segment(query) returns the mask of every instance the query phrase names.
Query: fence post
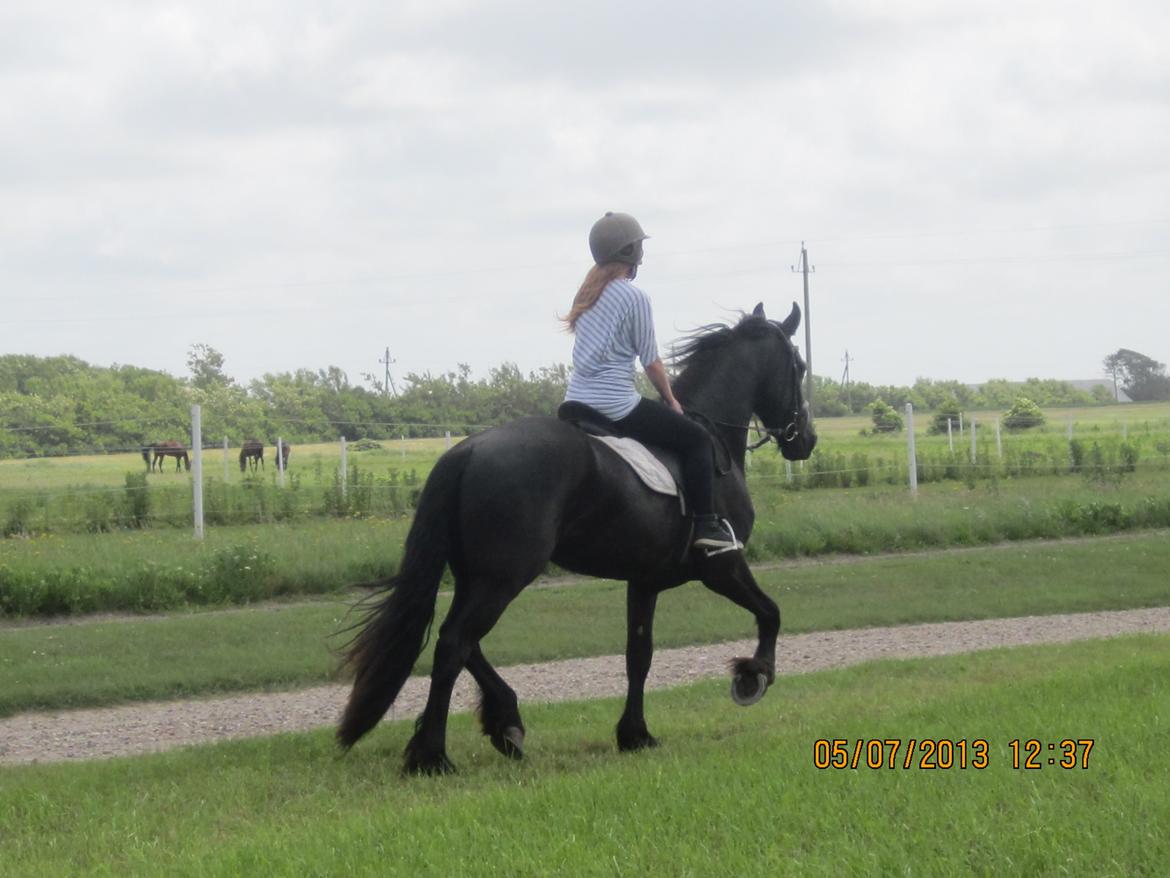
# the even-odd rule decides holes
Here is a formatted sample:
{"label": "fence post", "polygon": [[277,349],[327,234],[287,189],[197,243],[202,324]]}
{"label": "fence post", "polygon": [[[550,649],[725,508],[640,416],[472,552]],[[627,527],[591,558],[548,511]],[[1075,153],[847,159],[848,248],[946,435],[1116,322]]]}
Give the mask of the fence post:
{"label": "fence post", "polygon": [[907,427],[909,476],[910,491],[912,496],[916,496],[918,487],[915,442],[913,414],[913,408],[912,403],[906,402],[905,408]]}
{"label": "fence post", "polygon": [[790,484],[793,480],[793,474],[792,465],[791,461],[785,459],[784,464],[785,464],[786,480]]}
{"label": "fence post", "polygon": [[995,423],[995,432],[997,456],[1000,460],[1003,456],[1001,437],[1001,429],[1000,418],[997,417]]}
{"label": "fence post", "polygon": [[282,439],[278,437],[276,445],[277,459],[277,463],[279,474],[279,486],[283,489],[285,482],[285,475],[283,457],[283,444]]}
{"label": "fence post", "polygon": [[226,435],[223,440],[223,447],[224,455],[223,459],[224,463],[224,482],[226,485],[229,480],[229,440]]}
{"label": "fence post", "polygon": [[1123,420],[1122,425],[1122,437],[1124,443],[1128,440],[1128,422]]}
{"label": "fence post", "polygon": [[1073,437],[1073,420],[1071,415],[1067,417],[1067,425],[1066,429],[1067,435],[1067,439],[1071,441]]}
{"label": "fence post", "polygon": [[971,465],[975,466],[977,459],[976,432],[976,420],[973,415],[970,420],[969,428],[971,444],[970,459],[971,457]]}
{"label": "fence post", "polygon": [[952,426],[952,419],[948,417],[947,420],[947,432],[949,451],[953,454],[954,448]]}
{"label": "fence post", "polygon": [[451,434],[449,430],[445,432],[446,450],[450,450],[451,446]]}
{"label": "fence post", "polygon": [[400,447],[401,457],[402,461],[405,461],[405,436],[400,434]]}
{"label": "fence post", "polygon": [[959,431],[960,441],[964,435],[964,419],[963,414],[961,411],[959,414]]}
{"label": "fence post", "polygon": [[204,535],[202,477],[201,406],[197,404],[191,406],[191,443],[193,460],[192,464],[194,535],[197,540],[202,540]]}
{"label": "fence post", "polygon": [[342,499],[346,498],[347,494],[347,440],[343,435],[340,440],[340,484]]}

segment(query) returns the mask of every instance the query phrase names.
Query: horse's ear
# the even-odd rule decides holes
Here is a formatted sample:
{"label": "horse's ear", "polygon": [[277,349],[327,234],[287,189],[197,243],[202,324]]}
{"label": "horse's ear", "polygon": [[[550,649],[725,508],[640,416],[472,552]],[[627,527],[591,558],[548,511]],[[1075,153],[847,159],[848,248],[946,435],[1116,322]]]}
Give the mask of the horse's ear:
{"label": "horse's ear", "polygon": [[791,338],[795,333],[800,324],[801,314],[799,306],[793,301],[792,309],[789,315],[780,325],[785,334]]}
{"label": "horse's ear", "polygon": [[752,313],[752,317],[764,318],[765,316],[763,303],[759,302],[755,307]]}

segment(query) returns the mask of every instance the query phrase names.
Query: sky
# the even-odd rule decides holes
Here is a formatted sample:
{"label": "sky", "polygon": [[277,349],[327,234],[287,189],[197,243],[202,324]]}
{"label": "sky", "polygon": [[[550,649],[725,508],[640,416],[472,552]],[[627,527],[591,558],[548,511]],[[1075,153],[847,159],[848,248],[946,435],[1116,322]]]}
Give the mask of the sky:
{"label": "sky", "polygon": [[0,8],[0,354],[72,355],[96,365],[129,364],[185,376],[192,345],[207,344],[223,354],[225,373],[244,383],[267,374],[339,366],[355,385],[383,375],[387,347],[393,379],[470,367],[475,378],[508,361],[526,372],[570,360],[571,340],[559,322],[589,266],[588,229],[607,209],[632,213],[650,236],[637,282],[652,298],[660,349],[699,325],[733,320],[759,302],[777,319],[804,296],[800,249],[807,246],[813,371],[840,381],[847,353],[852,380],[901,385],[915,381],[1098,377],[1104,356],[1124,347],[1170,362],[1170,7],[1164,2],[845,0],[838,2],[605,0],[568,4],[515,0],[392,0],[388,2],[6,2]]}

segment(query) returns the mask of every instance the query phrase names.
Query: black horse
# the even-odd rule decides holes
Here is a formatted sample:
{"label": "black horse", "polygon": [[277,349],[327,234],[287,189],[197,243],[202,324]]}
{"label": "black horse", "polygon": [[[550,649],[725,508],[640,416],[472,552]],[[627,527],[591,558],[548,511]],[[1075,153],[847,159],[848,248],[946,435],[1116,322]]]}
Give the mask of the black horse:
{"label": "black horse", "polygon": [[262,468],[264,463],[264,444],[256,439],[247,439],[243,444],[239,456],[239,463],[240,471],[244,472],[249,463],[252,471],[255,472],[257,468],[257,462]]}
{"label": "black horse", "polygon": [[164,457],[174,457],[176,464],[176,472],[180,471],[183,466],[189,471],[191,467],[188,451],[184,444],[174,440],[159,441],[143,447],[142,456],[152,473],[156,468],[161,474]]}
{"label": "black horse", "polygon": [[[424,486],[398,574],[381,582],[387,593],[369,610],[344,655],[356,678],[336,736],[346,749],[376,725],[394,701],[422,649],[432,623],[442,570],[451,565],[455,595],[436,642],[429,698],[404,755],[404,771],[430,773],[454,770],[444,750],[451,689],[465,666],[481,688],[480,722],[495,748],[508,757],[521,758],[525,730],[515,694],[482,654],[480,644],[510,602],[552,562],[570,571],[627,581],[627,702],[615,732],[623,752],[657,745],[644,719],[643,691],[652,656],[652,625],[658,593],[695,579],[754,614],[760,637],[754,657],[733,660],[733,695],[740,704],[757,701],[774,678],[780,610],[758,586],[741,552],[711,555],[689,548],[691,520],[681,515],[677,498],[651,493],[613,452],[571,424],[551,418],[525,418],[476,434],[442,456]],[[717,508],[744,542],[750,535],[755,517],[743,474],[749,421],[755,413],[787,459],[807,459],[817,441],[800,388],[805,367],[790,340],[801,319],[797,305],[782,324],[766,319],[762,304],[734,326],[707,327],[686,341],[675,357],[681,369],[673,391],[688,412],[710,430],[716,454],[726,464],[715,488]]]}

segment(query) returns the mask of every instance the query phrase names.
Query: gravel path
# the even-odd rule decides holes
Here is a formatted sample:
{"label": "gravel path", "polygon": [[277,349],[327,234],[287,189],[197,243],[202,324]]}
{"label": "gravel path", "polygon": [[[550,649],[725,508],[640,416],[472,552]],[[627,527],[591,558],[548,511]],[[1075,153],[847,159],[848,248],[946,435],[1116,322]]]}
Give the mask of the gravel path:
{"label": "gravel path", "polygon": [[[311,729],[334,724],[348,694],[348,685],[331,685],[292,692],[246,694],[237,696],[60,712],[23,714],[0,721],[0,765],[94,759],[141,754],[201,743]],[[1030,617],[864,629],[782,636],[778,646],[780,674],[799,674],[877,659],[942,655],[1018,645],[1056,643],[1137,633],[1170,632],[1170,607],[1127,611]],[[604,656],[510,667],[500,670],[524,702],[549,702],[623,695],[625,690],[624,656]],[[755,640],[656,651],[647,688],[664,688],[708,677],[727,676],[727,659],[754,652]],[[411,677],[387,719],[409,718],[420,712],[425,701],[427,679]],[[467,710],[474,704],[475,686],[466,673],[456,687],[452,710]]]}

